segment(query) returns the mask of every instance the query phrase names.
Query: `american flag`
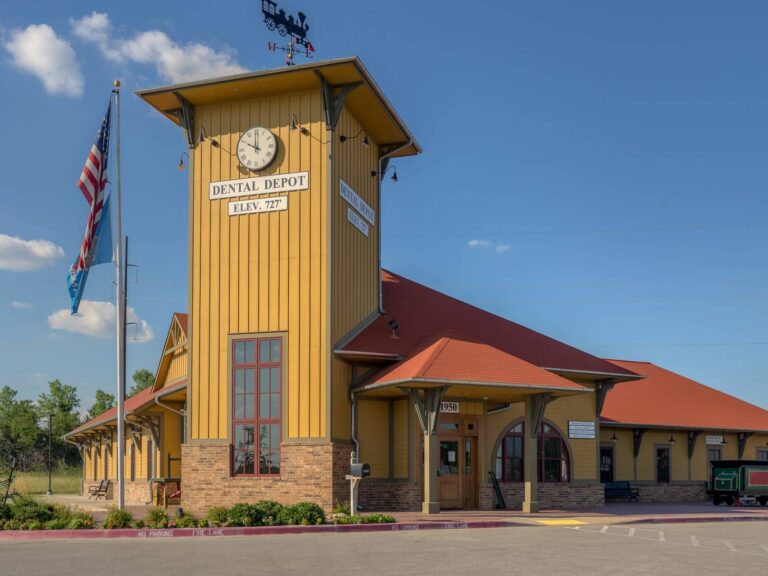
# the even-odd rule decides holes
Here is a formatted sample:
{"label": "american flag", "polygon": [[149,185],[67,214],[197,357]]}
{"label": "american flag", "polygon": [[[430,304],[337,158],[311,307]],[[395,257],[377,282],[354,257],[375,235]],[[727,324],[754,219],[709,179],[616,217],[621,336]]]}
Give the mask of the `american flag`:
{"label": "american flag", "polygon": [[107,182],[107,171],[111,110],[111,100],[94,143],[89,153],[79,179],[78,185],[90,207],[88,219],[79,254],[77,259],[70,269],[68,277],[69,290],[72,302],[72,314],[76,313],[78,309],[89,267],[93,264],[102,263],[94,261],[94,257],[104,211],[104,193]]}

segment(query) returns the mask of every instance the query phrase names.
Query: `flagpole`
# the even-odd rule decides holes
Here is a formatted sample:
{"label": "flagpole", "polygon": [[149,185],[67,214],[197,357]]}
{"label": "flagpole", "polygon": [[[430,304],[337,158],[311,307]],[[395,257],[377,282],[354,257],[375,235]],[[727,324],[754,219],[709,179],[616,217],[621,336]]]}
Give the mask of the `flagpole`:
{"label": "flagpole", "polygon": [[115,101],[115,174],[116,226],[115,259],[116,274],[117,342],[117,432],[118,438],[117,459],[118,508],[123,509],[125,505],[125,484],[124,463],[125,449],[125,410],[124,406],[126,370],[125,363],[125,343],[126,309],[122,246],[123,241],[122,228],[120,157],[120,108],[119,104],[120,96],[120,81],[115,79],[113,92]]}

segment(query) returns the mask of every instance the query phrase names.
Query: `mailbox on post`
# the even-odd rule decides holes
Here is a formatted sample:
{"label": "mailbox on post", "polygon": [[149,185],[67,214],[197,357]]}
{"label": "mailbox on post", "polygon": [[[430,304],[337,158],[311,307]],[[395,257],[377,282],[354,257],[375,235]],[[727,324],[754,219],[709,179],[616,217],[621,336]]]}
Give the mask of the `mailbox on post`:
{"label": "mailbox on post", "polygon": [[349,476],[356,478],[364,478],[370,476],[370,465],[366,463],[352,463],[350,468],[350,472]]}
{"label": "mailbox on post", "polygon": [[357,513],[358,508],[357,504],[358,498],[358,487],[361,480],[366,477],[370,477],[370,465],[366,463],[358,463],[357,460],[356,453],[352,451],[350,458],[350,472],[345,478],[350,481],[350,514],[353,515]]}

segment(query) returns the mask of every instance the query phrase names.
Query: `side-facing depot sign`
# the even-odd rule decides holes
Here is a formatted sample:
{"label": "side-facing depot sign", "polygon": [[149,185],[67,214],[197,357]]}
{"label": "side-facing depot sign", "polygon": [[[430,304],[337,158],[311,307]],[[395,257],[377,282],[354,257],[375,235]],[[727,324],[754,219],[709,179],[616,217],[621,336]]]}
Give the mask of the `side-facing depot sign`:
{"label": "side-facing depot sign", "polygon": [[215,200],[242,196],[246,196],[284,192],[299,190],[305,190],[309,188],[309,172],[297,172],[283,174],[214,182],[209,183],[209,199]]}

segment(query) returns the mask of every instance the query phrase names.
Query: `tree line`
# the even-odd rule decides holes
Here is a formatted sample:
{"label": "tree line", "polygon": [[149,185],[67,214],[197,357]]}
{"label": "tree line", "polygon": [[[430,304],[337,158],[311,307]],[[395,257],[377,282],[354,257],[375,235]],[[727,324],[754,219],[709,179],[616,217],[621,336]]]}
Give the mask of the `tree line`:
{"label": "tree line", "polygon": [[[36,400],[22,400],[17,398],[18,392],[7,385],[0,388],[0,468],[7,466],[11,458],[15,458],[19,471],[46,470],[48,461],[48,430],[50,417],[52,462],[54,467],[81,465],[81,456],[77,447],[63,439],[63,435],[115,406],[115,396],[100,389],[96,391],[94,403],[90,406],[82,418],[79,409],[81,403],[76,386],[66,385],[56,379],[48,382],[48,391],[40,394]],[[153,385],[155,375],[147,369],[138,369],[132,377],[134,383],[125,396],[130,397]]]}

